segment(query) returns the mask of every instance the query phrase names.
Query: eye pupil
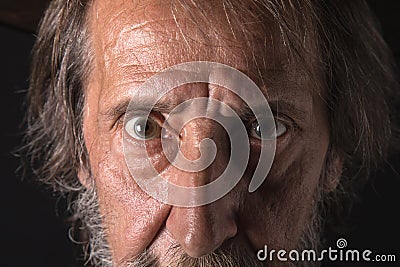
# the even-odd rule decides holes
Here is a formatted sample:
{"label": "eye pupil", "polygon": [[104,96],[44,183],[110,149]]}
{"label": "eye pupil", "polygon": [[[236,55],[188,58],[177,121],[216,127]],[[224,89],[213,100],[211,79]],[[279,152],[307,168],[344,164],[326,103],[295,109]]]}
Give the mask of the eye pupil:
{"label": "eye pupil", "polygon": [[144,138],[148,138],[151,137],[152,133],[152,122],[148,121],[150,120],[141,119],[140,122],[139,120],[135,126],[136,133],[140,136]]}

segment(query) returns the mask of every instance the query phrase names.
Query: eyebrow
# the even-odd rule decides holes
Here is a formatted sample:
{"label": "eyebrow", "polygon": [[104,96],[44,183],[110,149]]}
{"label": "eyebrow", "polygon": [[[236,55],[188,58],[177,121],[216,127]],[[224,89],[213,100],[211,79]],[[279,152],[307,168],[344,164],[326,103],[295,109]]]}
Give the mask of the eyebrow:
{"label": "eyebrow", "polygon": [[[131,105],[131,100],[127,99],[129,100],[124,100],[102,113],[106,120],[114,120],[119,117],[125,113],[129,113],[135,111],[149,111],[149,105],[154,104],[149,101],[145,100],[139,103],[135,107],[130,110],[129,109]],[[155,103],[151,109],[151,111],[162,113],[169,113],[180,103],[176,103],[169,101],[159,101]],[[240,118],[245,121],[255,117],[252,109],[247,105],[245,105],[237,109],[233,108]]]}
{"label": "eyebrow", "polygon": [[[108,109],[102,114],[106,120],[111,121],[115,120],[119,118],[124,114],[136,111],[149,111],[149,106],[153,104],[152,112],[166,113],[170,113],[179,103],[175,103],[172,101],[159,101],[153,105],[154,102],[149,99],[143,99],[143,101],[137,103],[135,107],[130,110],[129,109],[132,104],[130,99],[126,99]],[[307,113],[295,104],[290,102],[286,100],[280,100],[276,99],[276,100],[267,101],[270,107],[273,114],[277,115],[281,113],[288,113],[288,115],[294,117],[298,120],[305,121]],[[239,117],[244,121],[249,121],[255,118],[254,112],[258,113],[256,112],[262,107],[251,109],[248,105],[244,105],[239,108],[233,108]],[[262,115],[261,113],[256,115]]]}

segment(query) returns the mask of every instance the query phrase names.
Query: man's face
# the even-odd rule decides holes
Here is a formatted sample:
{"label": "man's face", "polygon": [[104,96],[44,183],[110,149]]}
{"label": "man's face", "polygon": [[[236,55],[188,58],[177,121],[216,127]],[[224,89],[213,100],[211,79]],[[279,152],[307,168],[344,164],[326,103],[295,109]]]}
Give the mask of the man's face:
{"label": "man's face", "polygon": [[[163,266],[172,265],[180,253],[193,258],[198,258],[223,249],[238,248],[244,256],[255,257],[257,251],[267,245],[271,249],[294,249],[299,247],[313,221],[321,190],[321,182],[329,141],[329,127],[323,101],[319,98],[314,84],[301,67],[287,64],[286,56],[277,28],[256,15],[235,20],[228,7],[210,3],[202,6],[207,17],[202,17],[201,12],[191,14],[180,4],[171,5],[168,1],[116,1],[96,0],[89,12],[89,17],[94,55],[93,70],[87,86],[84,125],[85,142],[90,156],[90,162],[99,205],[113,262],[118,265],[124,265],[146,250],[151,250]],[[211,61],[226,64],[244,72],[258,85],[269,102],[275,116],[279,135],[276,141],[276,153],[273,165],[267,179],[257,191],[249,194],[248,186],[258,160],[260,141],[251,134],[253,124],[248,120],[251,155],[246,172],[233,190],[219,200],[207,205],[190,208],[177,207],[159,202],[142,191],[131,176],[124,157],[123,136],[124,103],[128,103],[146,79],[168,67],[189,61]],[[189,159],[194,160],[199,157],[199,142],[205,138],[210,138],[217,144],[218,154],[210,167],[200,172],[186,172],[169,165],[163,157],[157,136],[147,141],[147,150],[156,155],[152,160],[155,165],[162,165],[164,178],[184,186],[199,186],[208,183],[218,177],[229,159],[229,138],[218,124],[206,119],[196,119],[186,124],[180,133],[181,151]],[[164,96],[163,101],[176,106],[186,100],[201,97],[213,98],[235,108],[242,108],[243,102],[234,94],[223,88],[202,83],[195,83],[179,87]],[[156,125],[164,120],[167,114],[155,110],[151,115]],[[148,92],[140,92],[140,96],[149,97]],[[170,254],[173,247],[177,252]]]}

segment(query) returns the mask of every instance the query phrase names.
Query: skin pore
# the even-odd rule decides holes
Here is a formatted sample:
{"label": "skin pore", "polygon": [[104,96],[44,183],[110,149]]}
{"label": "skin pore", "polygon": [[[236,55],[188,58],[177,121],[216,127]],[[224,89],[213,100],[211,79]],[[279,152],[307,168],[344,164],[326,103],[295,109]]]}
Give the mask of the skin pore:
{"label": "skin pore", "polygon": [[[206,18],[200,14],[193,14],[194,18],[187,16],[190,7],[168,1],[151,1],[95,0],[89,11],[89,20],[94,58],[93,67],[85,94],[86,100],[84,123],[84,137],[90,160],[93,183],[81,176],[82,183],[95,190],[107,242],[113,263],[118,266],[126,266],[145,250],[151,250],[161,266],[171,266],[182,253],[192,258],[201,258],[221,249],[229,250],[239,249],[244,256],[255,257],[257,251],[265,246],[276,250],[283,249],[288,250],[300,247],[316,216],[316,209],[324,190],[321,185],[327,183],[335,184],[336,177],[325,177],[326,166],[325,161],[329,145],[329,126],[323,101],[315,92],[315,85],[299,67],[284,61],[287,56],[279,39],[279,30],[271,24],[264,24],[268,20],[248,11],[240,26],[222,5],[210,3],[201,4]],[[285,125],[287,131],[277,139],[277,149],[274,163],[267,179],[257,191],[250,194],[247,190],[252,172],[257,164],[258,140],[251,139],[251,155],[248,168],[244,176],[232,191],[221,199],[206,206],[187,208],[176,207],[158,202],[140,189],[131,176],[125,162],[122,143],[124,114],[115,112],[124,103],[128,103],[142,83],[152,75],[176,64],[199,60],[223,63],[242,71],[252,78],[263,91],[279,121]],[[217,177],[229,158],[229,140],[217,123],[197,118],[184,126],[181,135],[181,150],[188,159],[199,158],[198,143],[205,138],[213,138],[218,145],[218,154],[212,165],[204,171],[192,173],[166,166],[165,177],[176,183],[188,186],[197,186],[208,183]],[[237,96],[222,88],[198,84],[181,86],[166,95],[164,101],[176,105],[188,99],[199,97],[207,97],[219,100],[231,106],[240,108],[243,104]],[[153,149],[157,150],[156,141],[152,141]],[[155,112],[160,118],[165,114]],[[317,237],[308,242],[318,242]],[[172,247],[176,253],[171,254]]]}

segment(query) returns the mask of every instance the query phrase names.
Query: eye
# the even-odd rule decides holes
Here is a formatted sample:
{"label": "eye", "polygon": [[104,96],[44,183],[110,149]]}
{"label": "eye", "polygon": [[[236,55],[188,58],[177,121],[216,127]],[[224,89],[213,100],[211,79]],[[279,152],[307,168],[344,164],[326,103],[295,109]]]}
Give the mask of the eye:
{"label": "eye", "polygon": [[129,135],[133,138],[140,140],[150,140],[159,137],[161,132],[161,128],[158,123],[151,118],[149,117],[142,116],[138,116],[129,120],[125,125],[125,129]]}
{"label": "eye", "polygon": [[274,138],[278,138],[285,134],[287,132],[287,128],[285,124],[280,120],[279,119],[275,119],[275,127],[276,133],[274,133],[274,128],[272,127],[268,128],[267,130],[262,133],[261,132],[261,127],[259,122],[258,121],[254,121],[251,125],[250,130],[250,136],[261,140],[266,140]]}

